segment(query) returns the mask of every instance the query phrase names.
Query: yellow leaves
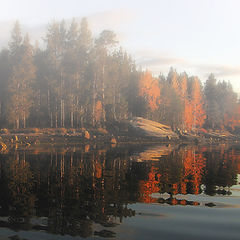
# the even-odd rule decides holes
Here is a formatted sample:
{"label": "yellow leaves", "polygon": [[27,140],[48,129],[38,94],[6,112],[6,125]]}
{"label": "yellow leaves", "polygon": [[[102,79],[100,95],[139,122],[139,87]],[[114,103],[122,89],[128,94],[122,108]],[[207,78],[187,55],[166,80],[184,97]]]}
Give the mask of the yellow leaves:
{"label": "yellow leaves", "polygon": [[146,71],[141,77],[139,84],[139,95],[145,98],[151,111],[153,111],[157,109],[160,103],[160,87],[159,83],[157,79],[153,78],[152,74],[148,71]]}
{"label": "yellow leaves", "polygon": [[191,92],[189,97],[185,98],[184,105],[184,123],[185,129],[189,130],[193,130],[196,128],[201,128],[204,123],[206,116],[203,104],[203,100],[200,82],[198,78],[194,77],[191,82]]}
{"label": "yellow leaves", "polygon": [[184,107],[184,121],[185,129],[189,130],[192,129],[193,123],[193,116],[192,111],[193,113],[193,107],[190,101],[186,99],[185,98]]}

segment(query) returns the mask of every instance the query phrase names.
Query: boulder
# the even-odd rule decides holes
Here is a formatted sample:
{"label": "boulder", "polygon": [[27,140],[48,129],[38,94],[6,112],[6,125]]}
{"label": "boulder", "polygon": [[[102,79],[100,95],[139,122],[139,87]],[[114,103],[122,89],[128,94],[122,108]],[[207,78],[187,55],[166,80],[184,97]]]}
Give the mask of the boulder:
{"label": "boulder", "polygon": [[146,119],[140,117],[136,117],[132,119],[129,122],[130,125],[136,134],[141,137],[150,137],[159,138],[163,139],[164,138],[167,140],[173,139],[177,139],[178,137],[178,135],[174,132],[171,129],[171,127],[157,122]]}

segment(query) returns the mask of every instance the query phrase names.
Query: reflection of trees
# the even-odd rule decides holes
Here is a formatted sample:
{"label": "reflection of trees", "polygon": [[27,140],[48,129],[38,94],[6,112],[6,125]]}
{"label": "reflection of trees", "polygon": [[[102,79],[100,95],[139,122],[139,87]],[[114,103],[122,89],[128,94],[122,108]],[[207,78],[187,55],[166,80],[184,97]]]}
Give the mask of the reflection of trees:
{"label": "reflection of trees", "polygon": [[[129,194],[127,194],[129,190],[126,178],[126,172],[129,167],[129,163],[125,152],[117,153],[111,150],[96,150],[92,151],[80,151],[76,152],[58,151],[53,151],[49,153],[35,155],[16,152],[7,159],[1,161],[1,192],[3,189],[7,193],[4,199],[1,199],[1,206],[6,206],[5,216],[11,216],[10,221],[21,222],[18,228],[23,228],[22,219],[28,224],[28,228],[42,229],[53,233],[60,234],[79,235],[83,237],[87,237],[93,235],[93,222],[101,224],[104,227],[111,227],[121,222],[124,217],[134,216],[134,211],[127,207]],[[40,217],[47,217],[47,222],[46,226],[33,226],[24,219],[33,215]],[[35,214],[33,209],[36,209]],[[1,214],[3,217],[3,210]]]}
{"label": "reflection of trees", "polygon": [[201,152],[197,151],[193,148],[184,147],[173,151],[169,155],[165,156],[161,156],[158,161],[148,162],[148,168],[145,167],[145,171],[149,169],[147,173],[143,179],[139,182],[140,186],[141,196],[138,200],[145,202],[153,202],[158,200],[151,197],[149,195],[156,192],[163,193],[167,193],[171,196],[178,194],[188,194],[186,193],[198,194],[200,191],[200,187],[202,178],[203,170],[205,166],[205,159]]}
{"label": "reflection of trees", "polygon": [[[237,160],[238,160],[235,156],[236,154],[232,149],[223,151],[223,148],[221,152],[215,150],[206,153],[206,158],[207,160],[206,165],[206,169],[204,175],[204,179],[203,183],[207,186],[205,191],[207,195],[213,195],[217,193],[220,194],[232,194],[227,190],[223,188],[229,187],[235,184],[236,184],[237,172]],[[220,191],[219,189],[220,186]]]}
{"label": "reflection of trees", "polygon": [[[29,228],[40,229],[57,234],[87,237],[92,235],[95,231],[93,222],[99,224],[103,227],[113,227],[122,222],[123,218],[134,216],[134,211],[128,208],[128,203],[141,202],[155,202],[168,204],[195,205],[199,203],[176,199],[173,195],[190,193],[198,194],[202,191],[200,187],[203,183],[206,187],[206,193],[211,194],[220,193],[225,195],[229,192],[215,188],[218,186],[226,187],[235,184],[237,158],[234,149],[215,150],[210,153],[205,148],[189,147],[183,147],[172,151],[169,155],[160,157],[159,160],[138,162],[129,160],[129,148],[101,150],[88,148],[83,150],[78,149],[74,151],[60,150],[52,150],[47,153],[28,153],[17,151],[8,155],[0,155],[0,191],[5,193],[1,196],[0,203],[0,216],[10,216],[8,225],[18,228]],[[29,219],[34,216],[47,218],[46,223],[33,225]],[[167,199],[163,198],[153,199],[150,194],[156,192],[171,194]]]}
{"label": "reflection of trees", "polygon": [[29,163],[26,161],[26,157],[25,153],[17,152],[12,155],[10,155],[6,162],[6,165],[2,166],[1,170],[3,179],[4,186],[2,186],[4,190],[5,197],[1,198],[1,206],[4,206],[3,211],[5,210],[4,215],[8,214],[9,218],[9,222],[16,227],[20,224],[23,224],[26,228],[30,217],[34,212],[35,196],[33,191],[34,185],[33,177],[31,172]]}
{"label": "reflection of trees", "polygon": [[[181,201],[175,201],[172,196],[178,194],[200,194],[205,188],[205,193],[211,195],[218,193],[223,195],[230,194],[229,190],[224,188],[234,185],[236,182],[237,170],[236,165],[239,160],[239,156],[237,159],[235,152],[231,149],[225,149],[221,146],[210,152],[205,148],[199,148],[191,146],[192,147],[182,147],[173,151],[167,156],[160,157],[158,161],[141,162],[138,166],[139,168],[142,164],[143,169],[138,169],[139,175],[143,176],[139,181],[139,186],[140,194],[138,200],[142,202],[163,202],[159,200],[151,197],[151,193],[167,193],[171,195],[170,200],[163,203],[171,202],[175,202],[182,205]],[[145,175],[140,173],[145,171]],[[206,187],[201,188],[202,184]]]}
{"label": "reflection of trees", "polygon": [[183,173],[183,163],[181,157],[181,156],[177,151],[173,151],[171,154],[161,159],[160,160],[158,164],[159,164],[159,172],[161,176],[159,180],[159,184],[160,188],[159,192],[162,193],[166,192],[172,195],[177,193],[178,185],[181,181],[181,180]]}
{"label": "reflection of trees", "polygon": [[124,184],[122,176],[124,175],[124,160],[114,157],[111,152],[101,151],[94,151],[85,153],[83,151],[79,154],[67,154],[59,156],[57,154],[53,159],[50,172],[51,174],[48,178],[48,202],[51,202],[48,206],[49,214],[49,218],[48,229],[50,232],[63,234],[78,235],[85,237],[92,235],[92,222],[99,223],[104,226],[113,226],[115,219],[119,219],[120,222],[123,217],[133,216],[133,211],[126,207],[128,200],[123,198],[125,189],[120,186]]}

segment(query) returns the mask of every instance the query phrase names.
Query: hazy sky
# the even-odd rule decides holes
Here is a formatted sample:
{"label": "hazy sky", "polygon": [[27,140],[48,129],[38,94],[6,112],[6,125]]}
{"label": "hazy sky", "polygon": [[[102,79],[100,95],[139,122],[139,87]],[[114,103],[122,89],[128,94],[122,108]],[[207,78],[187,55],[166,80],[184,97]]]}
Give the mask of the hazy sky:
{"label": "hazy sky", "polygon": [[56,20],[86,17],[89,19],[90,25],[94,33],[98,33],[104,29],[111,29],[117,33],[120,43],[133,57],[140,66],[151,70],[156,74],[162,73],[166,74],[172,65],[178,72],[185,71],[190,75],[198,75],[204,82],[211,71],[219,79],[230,80],[234,86],[235,90],[240,91],[240,1],[238,0],[118,0],[45,0],[10,0],[1,2],[0,27],[1,31],[0,38],[0,45],[6,44],[8,37],[9,28],[12,28],[12,20],[19,20],[25,30],[29,32],[33,39],[43,37],[46,30],[47,23],[56,18]]}

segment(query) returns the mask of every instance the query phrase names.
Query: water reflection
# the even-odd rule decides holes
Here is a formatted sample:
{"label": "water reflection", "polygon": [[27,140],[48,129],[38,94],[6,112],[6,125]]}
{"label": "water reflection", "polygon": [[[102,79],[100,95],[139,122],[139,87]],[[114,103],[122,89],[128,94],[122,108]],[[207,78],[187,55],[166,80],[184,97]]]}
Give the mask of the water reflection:
{"label": "water reflection", "polygon": [[[179,194],[192,194],[196,195],[201,194],[214,195],[218,194],[231,195],[230,187],[236,183],[236,177],[239,172],[240,160],[239,149],[223,145],[211,148],[191,146],[160,146],[154,147],[134,146],[100,149],[90,146],[61,149],[50,149],[46,151],[15,150],[0,155],[0,190],[1,194],[0,203],[0,226],[16,230],[20,229],[31,230],[42,230],[55,234],[88,237],[94,234],[105,237],[114,237],[114,231],[107,229],[121,223],[125,217],[134,217],[135,211],[130,208],[128,204],[138,202],[177,205],[187,205],[198,206],[200,202],[177,198]],[[161,195],[157,197],[153,197],[154,192]]]}

